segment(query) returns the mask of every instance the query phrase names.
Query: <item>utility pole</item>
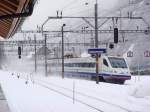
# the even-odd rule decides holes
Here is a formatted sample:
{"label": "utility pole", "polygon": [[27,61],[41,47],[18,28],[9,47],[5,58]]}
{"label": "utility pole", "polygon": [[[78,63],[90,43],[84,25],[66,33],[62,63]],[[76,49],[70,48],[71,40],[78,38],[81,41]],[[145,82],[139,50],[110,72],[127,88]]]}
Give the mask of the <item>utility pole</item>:
{"label": "utility pole", "polygon": [[47,76],[47,35],[45,33],[45,36],[43,33],[44,26],[49,20],[49,18],[45,20],[41,27],[42,32],[41,30],[42,34],[42,37],[44,35],[45,37],[45,49],[44,47],[45,51],[44,49],[45,59],[45,76]]}
{"label": "utility pole", "polygon": [[35,43],[34,45],[35,49],[35,74],[37,71],[37,59],[36,46],[36,35],[34,35],[34,39]]}
{"label": "utility pole", "polygon": [[[98,7],[97,0],[96,0],[95,7],[95,48],[98,48]],[[96,54],[96,84],[100,83],[99,82],[99,57],[97,52]]]}
{"label": "utility pole", "polygon": [[64,78],[64,26],[66,26],[64,23],[61,28],[62,36],[62,78]]}
{"label": "utility pole", "polygon": [[45,57],[45,76],[47,76],[47,35],[45,33],[45,45],[44,50],[45,52],[44,51]]}

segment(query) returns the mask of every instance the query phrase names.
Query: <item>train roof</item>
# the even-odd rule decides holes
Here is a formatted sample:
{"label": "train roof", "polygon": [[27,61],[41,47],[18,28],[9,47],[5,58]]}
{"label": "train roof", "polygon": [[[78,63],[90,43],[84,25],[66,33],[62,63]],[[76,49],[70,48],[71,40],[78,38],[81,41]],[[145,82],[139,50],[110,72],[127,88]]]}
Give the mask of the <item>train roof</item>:
{"label": "train roof", "polygon": [[[74,62],[74,63],[81,62],[92,62],[90,61],[95,62],[95,58],[89,57],[81,57],[79,58],[69,58],[65,59],[65,63]],[[102,55],[101,58],[113,57],[114,58],[122,58],[124,57],[118,56],[108,56]]]}
{"label": "train roof", "polygon": [[109,57],[120,58],[124,58],[121,56],[117,56],[109,55],[111,56],[106,56]]}

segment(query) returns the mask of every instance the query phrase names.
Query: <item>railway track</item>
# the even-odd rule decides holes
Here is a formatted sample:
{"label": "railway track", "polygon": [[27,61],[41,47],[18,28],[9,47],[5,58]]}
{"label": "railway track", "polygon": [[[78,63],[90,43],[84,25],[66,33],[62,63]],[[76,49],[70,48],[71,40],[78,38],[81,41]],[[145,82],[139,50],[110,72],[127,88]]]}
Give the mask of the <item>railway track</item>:
{"label": "railway track", "polygon": [[[30,76],[30,79],[28,75],[28,77],[23,76],[25,77],[19,77],[26,80],[31,80],[33,83],[48,89],[49,90],[64,96],[72,100],[73,98],[73,97],[72,93],[74,92],[75,94],[90,100],[93,101],[97,101],[99,103],[106,104],[104,105],[112,106],[116,108],[120,109],[120,111],[127,112],[134,112],[130,110],[129,109],[125,108],[124,107],[110,102],[103,99],[88,95],[88,93],[87,95],[85,90],[85,93],[79,91],[75,91],[72,89],[61,86],[50,82],[44,81],[43,80],[34,78]],[[74,98],[75,101],[87,106],[90,108],[91,108],[99,112],[105,112],[105,111],[95,106],[92,105],[94,104],[90,104],[85,101],[81,100],[77,98]],[[61,88],[63,91],[63,92],[60,90]],[[68,94],[69,93],[71,94]]]}
{"label": "railway track", "polygon": [[[41,83],[35,81],[35,83],[39,85],[52,91],[62,95],[68,98],[72,99],[72,96],[68,95],[63,92],[60,91],[56,89],[54,89]],[[89,104],[85,102],[78,99],[75,99],[75,101],[87,106],[90,108],[91,108],[98,111],[99,112],[104,112],[104,111],[100,109]]]}
{"label": "railway track", "polygon": [[[55,83],[48,82],[38,79],[34,79],[34,81],[35,83],[44,87],[51,90],[55,91],[55,92],[63,94],[63,95],[68,97],[72,99],[73,99],[73,97],[68,95],[65,93],[60,91],[60,89],[62,89],[68,92],[73,93],[73,89],[67,88],[59,85],[53,84]],[[91,96],[87,94],[85,94],[86,92],[85,93],[77,91],[75,91],[76,96],[77,95],[81,95],[79,96],[85,97],[91,100],[98,101],[99,103],[103,103],[107,105],[113,106],[113,107],[121,109],[123,111],[128,112],[132,112],[132,111],[121,106],[107,101],[93,96]],[[103,112],[105,112],[101,110],[96,107],[95,107],[80,100],[76,98],[75,97],[75,101],[79,102],[88,106],[98,111]]]}

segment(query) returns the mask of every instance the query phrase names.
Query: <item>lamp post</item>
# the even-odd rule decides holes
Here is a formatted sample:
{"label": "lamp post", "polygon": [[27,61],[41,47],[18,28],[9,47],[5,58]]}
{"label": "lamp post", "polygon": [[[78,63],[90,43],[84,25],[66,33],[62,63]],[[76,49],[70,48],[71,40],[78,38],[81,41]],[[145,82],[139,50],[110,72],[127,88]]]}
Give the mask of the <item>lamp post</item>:
{"label": "lamp post", "polygon": [[36,46],[36,35],[34,35],[34,45],[35,57],[35,74],[37,71],[37,59]]}
{"label": "lamp post", "polygon": [[63,24],[61,28],[62,36],[62,78],[64,78],[64,28],[66,25],[67,24]]}
{"label": "lamp post", "polygon": [[87,28],[88,30],[88,26],[84,26],[83,28],[82,26],[82,30],[84,34],[84,40],[83,38],[84,42],[84,48],[86,48],[85,45],[86,45],[85,42],[85,36],[86,32],[85,32]]}
{"label": "lamp post", "polygon": [[46,34],[44,35],[43,30],[44,32],[43,28],[44,30],[44,25],[51,19],[47,18],[43,23],[41,27],[42,32],[41,30],[42,34],[42,36],[46,36],[45,37],[45,42],[44,40],[45,45],[44,48],[45,62],[45,76],[49,75],[47,73],[47,35]]}
{"label": "lamp post", "polygon": [[45,43],[44,49],[45,59],[45,76],[48,76],[47,69],[47,35],[45,33],[45,39],[44,43]]}

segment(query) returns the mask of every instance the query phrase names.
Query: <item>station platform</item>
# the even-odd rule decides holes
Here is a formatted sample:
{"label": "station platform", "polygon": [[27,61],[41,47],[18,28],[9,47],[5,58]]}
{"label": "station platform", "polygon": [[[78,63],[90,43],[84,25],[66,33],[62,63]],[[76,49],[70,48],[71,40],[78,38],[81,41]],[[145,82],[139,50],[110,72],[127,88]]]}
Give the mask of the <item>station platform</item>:
{"label": "station platform", "polygon": [[0,112],[10,112],[10,110],[8,106],[7,102],[2,90],[1,85],[0,86]]}

